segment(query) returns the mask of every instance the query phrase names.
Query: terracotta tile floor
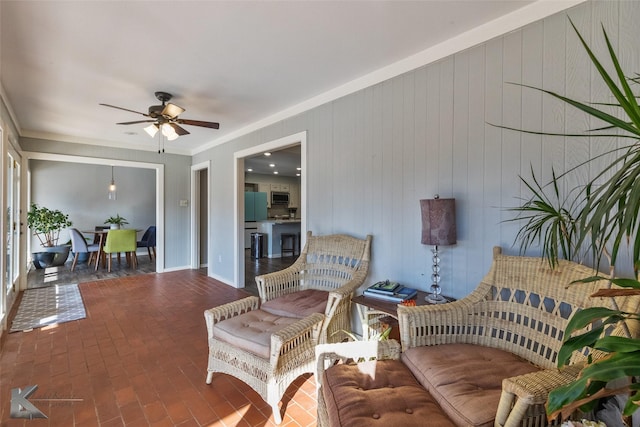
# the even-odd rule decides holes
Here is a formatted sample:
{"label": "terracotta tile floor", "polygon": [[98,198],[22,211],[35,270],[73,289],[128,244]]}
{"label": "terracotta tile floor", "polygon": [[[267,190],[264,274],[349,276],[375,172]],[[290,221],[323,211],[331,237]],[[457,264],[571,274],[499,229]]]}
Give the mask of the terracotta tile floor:
{"label": "terracotta tile floor", "polygon": [[[4,335],[0,352],[0,426],[185,426],[274,426],[270,407],[249,387],[232,377],[217,373],[211,385],[205,385],[207,356],[206,327],[202,312],[207,308],[237,299],[248,294],[220,283],[197,271],[182,271],[160,274],[150,274],[84,283],[80,286],[88,318],[34,330]],[[299,379],[288,391],[285,399],[287,407],[282,426],[316,426],[316,397],[313,376],[306,376]],[[9,418],[11,389],[34,384],[39,388],[29,399],[48,419],[25,420]],[[82,399],[78,401],[35,401],[38,399]]]}

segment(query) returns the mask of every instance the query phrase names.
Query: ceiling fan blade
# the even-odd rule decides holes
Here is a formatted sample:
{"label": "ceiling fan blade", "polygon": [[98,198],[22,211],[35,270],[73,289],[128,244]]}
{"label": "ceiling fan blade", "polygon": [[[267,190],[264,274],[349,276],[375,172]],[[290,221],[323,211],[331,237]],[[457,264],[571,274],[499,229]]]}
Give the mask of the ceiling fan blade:
{"label": "ceiling fan blade", "polygon": [[115,124],[122,125],[127,125],[143,123],[152,123],[156,121],[157,120],[142,120],[138,121],[124,122],[117,123]]}
{"label": "ceiling fan blade", "polygon": [[202,121],[185,119],[179,119],[175,122],[182,124],[196,126],[205,127],[215,129],[219,129],[219,123],[213,122]]}
{"label": "ceiling fan blade", "polygon": [[190,134],[191,133],[177,124],[175,123],[169,123],[170,126],[175,130],[177,134],[181,136]]}
{"label": "ceiling fan blade", "polygon": [[138,114],[140,114],[144,116],[149,117],[149,115],[145,113],[144,113],[129,109],[108,104],[100,103],[99,105],[117,109],[135,113]]}
{"label": "ceiling fan blade", "polygon": [[172,119],[176,118],[178,116],[183,112],[185,111],[184,109],[174,104],[170,103],[168,103],[161,112],[162,116]]}

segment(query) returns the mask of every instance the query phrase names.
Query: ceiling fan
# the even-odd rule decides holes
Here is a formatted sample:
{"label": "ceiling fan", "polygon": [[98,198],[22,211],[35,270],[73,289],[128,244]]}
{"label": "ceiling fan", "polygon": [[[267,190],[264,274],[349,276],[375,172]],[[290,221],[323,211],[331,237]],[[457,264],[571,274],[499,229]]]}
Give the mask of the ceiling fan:
{"label": "ceiling fan", "polygon": [[180,136],[187,135],[191,133],[179,125],[187,125],[203,127],[215,129],[219,129],[219,123],[179,118],[179,115],[186,110],[169,102],[173,96],[167,92],[157,91],[154,96],[163,103],[160,105],[153,105],[148,108],[148,113],[144,113],[129,109],[108,104],[100,103],[99,105],[131,112],[142,115],[150,119],[127,122],[115,123],[119,125],[127,125],[143,123],[152,123],[143,129],[152,137],[160,130],[169,140],[173,140]]}

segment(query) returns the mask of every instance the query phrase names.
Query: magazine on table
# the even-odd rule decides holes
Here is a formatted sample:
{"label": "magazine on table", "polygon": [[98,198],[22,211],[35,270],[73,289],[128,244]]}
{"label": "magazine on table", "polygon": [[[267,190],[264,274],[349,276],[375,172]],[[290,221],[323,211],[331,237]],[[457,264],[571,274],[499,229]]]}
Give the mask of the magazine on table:
{"label": "magazine on table", "polygon": [[387,295],[392,295],[398,290],[403,287],[397,282],[392,282],[387,280],[385,281],[378,282],[368,288],[367,287],[367,291],[379,293]]}
{"label": "magazine on table", "polygon": [[399,303],[401,302],[415,297],[418,290],[400,285],[395,288],[393,292],[381,292],[378,290],[372,290],[369,288],[364,291],[363,295],[369,297],[391,302],[395,302]]}

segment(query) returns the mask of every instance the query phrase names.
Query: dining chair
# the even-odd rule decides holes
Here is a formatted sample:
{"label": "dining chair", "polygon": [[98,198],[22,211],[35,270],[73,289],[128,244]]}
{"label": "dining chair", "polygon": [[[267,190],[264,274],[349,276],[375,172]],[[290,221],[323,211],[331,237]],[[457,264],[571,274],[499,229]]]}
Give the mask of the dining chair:
{"label": "dining chair", "polygon": [[103,250],[107,257],[107,262],[108,272],[111,272],[112,254],[124,252],[129,266],[135,268],[137,267],[137,261],[136,250],[137,246],[136,229],[114,229],[107,232],[106,241]]}
{"label": "dining chair", "polygon": [[[111,226],[107,225],[105,226],[95,226],[95,231],[100,231],[109,230]],[[94,240],[93,243],[96,244],[100,243],[101,239],[101,235],[96,233],[94,236]]]}
{"label": "dining chair", "polygon": [[72,245],[72,250],[74,254],[74,257],[71,268],[71,271],[74,271],[76,265],[79,257],[80,253],[89,253],[88,265],[91,265],[91,261],[95,253],[96,263],[98,262],[97,255],[100,247],[99,244],[92,244],[88,245],[84,236],[81,232],[74,228],[69,228],[69,232]]}
{"label": "dining chair", "polygon": [[[156,226],[149,226],[143,235],[140,241],[137,242],[137,247],[146,247],[148,251],[151,262],[156,255]],[[151,251],[153,250],[153,256]]]}

